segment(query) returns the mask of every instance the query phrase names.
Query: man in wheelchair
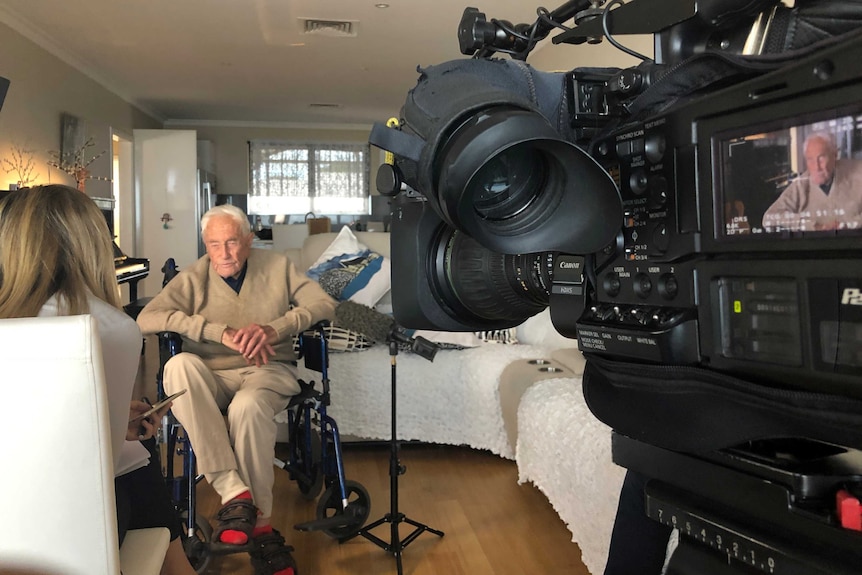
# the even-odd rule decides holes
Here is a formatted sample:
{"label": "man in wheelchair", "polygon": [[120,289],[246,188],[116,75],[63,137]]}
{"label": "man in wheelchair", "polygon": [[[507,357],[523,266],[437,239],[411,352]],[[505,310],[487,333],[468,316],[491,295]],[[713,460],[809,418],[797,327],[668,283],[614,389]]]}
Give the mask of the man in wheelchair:
{"label": "man in wheelchair", "polygon": [[170,359],[164,366],[164,391],[169,394],[188,388],[188,392],[174,401],[172,411],[187,433],[197,456],[198,469],[221,497],[222,504],[212,541],[227,545],[250,545],[252,562],[258,575],[293,575],[295,566],[282,536],[270,526],[273,496],[276,425],[272,417],[287,407],[290,397],[300,391],[296,378],[293,336],[319,321],[334,319],[335,302],[312,280],[298,271],[283,253],[250,248],[253,236],[246,213],[232,205],[211,208],[200,221],[207,254],[178,274],[142,311],[136,320],[144,334],[173,331],[183,337],[183,352]]}

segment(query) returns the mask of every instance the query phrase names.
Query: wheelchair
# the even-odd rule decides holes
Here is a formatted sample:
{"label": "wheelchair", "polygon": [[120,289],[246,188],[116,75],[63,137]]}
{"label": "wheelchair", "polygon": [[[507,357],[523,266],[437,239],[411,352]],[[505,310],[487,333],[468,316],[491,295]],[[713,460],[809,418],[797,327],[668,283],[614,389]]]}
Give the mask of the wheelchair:
{"label": "wheelchair", "polygon": [[[321,389],[316,388],[316,382],[299,379],[300,393],[292,397],[287,409],[288,427],[287,456],[283,459],[275,458],[273,464],[288,472],[305,500],[311,501],[318,498],[315,518],[295,525],[295,529],[302,531],[319,531],[340,541],[348,539],[357,534],[368,519],[371,505],[367,490],[359,483],[345,478],[340,437],[336,422],[327,413],[330,397],[328,370],[328,347],[325,330],[326,324],[322,323],[297,336],[296,346],[298,357],[308,369],[321,373]],[[160,448],[165,479],[183,525],[183,544],[185,552],[196,572],[203,573],[214,556],[250,551],[251,545],[227,545],[212,540],[213,529],[207,518],[196,512],[196,486],[204,477],[196,472],[196,458],[187,434],[170,411],[164,417],[158,441]],[[182,338],[174,332],[158,333],[159,347],[159,368],[156,376],[158,398],[165,397],[163,376],[165,362],[182,351]]]}
{"label": "wheelchair", "polygon": [[315,520],[297,524],[294,528],[301,531],[321,531],[334,539],[346,540],[358,533],[370,514],[370,498],[366,489],[358,482],[345,479],[340,437],[336,421],[326,413],[331,400],[328,373],[328,347],[324,323],[319,323],[311,330],[299,334],[297,344],[300,358],[308,369],[321,373],[321,390],[316,389],[314,381],[306,382],[299,378],[300,393],[292,397],[287,409],[289,435],[287,460],[275,459],[274,463],[289,473],[291,478],[297,482],[301,494],[306,500],[313,501],[323,489],[323,495],[319,497]]}

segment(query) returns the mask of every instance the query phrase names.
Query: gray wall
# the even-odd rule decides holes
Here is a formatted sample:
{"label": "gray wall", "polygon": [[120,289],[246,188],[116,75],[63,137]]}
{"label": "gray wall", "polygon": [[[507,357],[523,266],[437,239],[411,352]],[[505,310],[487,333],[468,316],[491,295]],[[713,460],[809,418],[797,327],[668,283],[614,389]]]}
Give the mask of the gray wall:
{"label": "gray wall", "polygon": [[[94,174],[110,176],[111,147],[110,140],[111,129],[130,134],[134,128],[162,128],[162,123],[111,92],[84,74],[49,53],[14,30],[0,22],[0,75],[10,80],[11,84],[0,115],[0,159],[9,158],[13,145],[33,150],[33,157],[39,177],[37,183],[59,183],[75,185],[72,177],[48,165],[51,150],[57,151],[60,147],[61,115],[66,112],[86,122],[87,134],[92,134],[97,141],[95,146],[89,149],[94,155],[106,150],[106,154],[92,165]],[[110,198],[109,182],[89,181],[87,185],[87,194]],[[8,166],[0,163],[0,190],[17,181],[14,173],[5,173]]]}
{"label": "gray wall", "polygon": [[[605,40],[599,44],[592,45],[588,44],[575,45],[567,44],[553,45],[550,40],[553,34],[528,57],[527,62],[538,69],[546,71],[568,71],[578,67],[616,67],[623,68],[636,65],[641,61],[619,50]],[[621,44],[646,56],[653,57],[653,35],[627,35],[614,38]]]}

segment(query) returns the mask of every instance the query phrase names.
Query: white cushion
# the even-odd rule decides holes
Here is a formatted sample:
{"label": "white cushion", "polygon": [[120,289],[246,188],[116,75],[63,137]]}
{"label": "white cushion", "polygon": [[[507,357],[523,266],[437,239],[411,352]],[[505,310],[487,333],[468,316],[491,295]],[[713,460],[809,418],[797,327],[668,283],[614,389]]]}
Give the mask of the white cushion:
{"label": "white cushion", "polygon": [[309,268],[309,271],[332,259],[341,257],[347,255],[354,255],[362,251],[367,248],[357,239],[349,227],[344,226],[335,238],[318,258],[314,262]]}

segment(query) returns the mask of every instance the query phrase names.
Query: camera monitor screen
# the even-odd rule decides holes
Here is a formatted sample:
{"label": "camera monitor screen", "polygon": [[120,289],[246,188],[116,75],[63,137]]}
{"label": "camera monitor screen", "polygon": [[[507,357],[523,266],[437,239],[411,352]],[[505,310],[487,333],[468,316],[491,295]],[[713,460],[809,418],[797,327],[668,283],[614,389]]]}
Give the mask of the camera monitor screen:
{"label": "camera monitor screen", "polygon": [[717,222],[716,231],[719,237],[745,236],[751,238],[758,234],[767,237],[790,232],[804,232],[806,237],[858,235],[862,232],[862,115],[847,115],[826,120],[766,131],[749,130],[740,135],[719,139],[717,172],[719,196],[715,199],[721,203],[723,222]]}

